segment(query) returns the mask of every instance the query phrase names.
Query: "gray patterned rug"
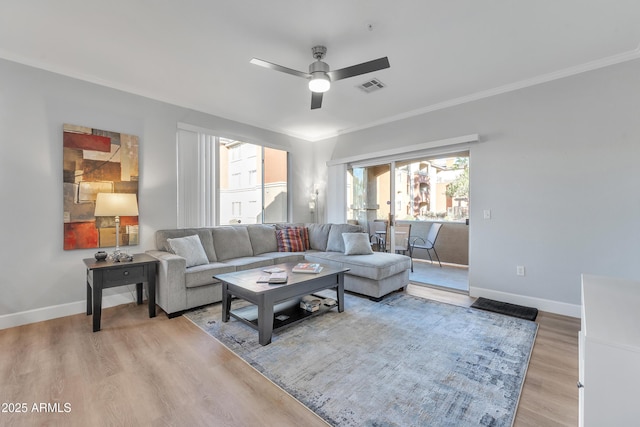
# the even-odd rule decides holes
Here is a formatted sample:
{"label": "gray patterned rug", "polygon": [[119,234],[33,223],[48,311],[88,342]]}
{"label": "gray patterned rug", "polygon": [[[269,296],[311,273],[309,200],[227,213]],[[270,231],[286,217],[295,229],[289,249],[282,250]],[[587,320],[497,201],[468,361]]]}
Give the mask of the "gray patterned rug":
{"label": "gray patterned rug", "polygon": [[259,346],[257,331],[232,318],[227,324],[221,322],[221,304],[216,304],[189,312],[185,316],[331,424],[337,426],[512,426],[537,329],[537,323],[508,316],[426,300],[398,293],[377,303],[351,295],[345,295],[345,310],[342,314],[334,310],[274,333],[271,345]]}

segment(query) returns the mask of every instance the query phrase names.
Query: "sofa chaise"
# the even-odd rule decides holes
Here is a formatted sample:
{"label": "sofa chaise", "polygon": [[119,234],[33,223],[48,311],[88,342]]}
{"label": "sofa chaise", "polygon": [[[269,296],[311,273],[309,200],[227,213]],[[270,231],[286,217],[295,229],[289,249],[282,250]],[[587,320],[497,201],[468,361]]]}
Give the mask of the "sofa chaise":
{"label": "sofa chaise", "polygon": [[253,224],[200,228],[173,229],[156,231],[155,237],[156,249],[146,252],[159,260],[157,283],[156,302],[171,318],[189,309],[221,301],[222,297],[222,284],[213,278],[214,275],[290,262],[315,262],[331,266],[349,268],[344,281],[345,290],[364,295],[378,301],[388,294],[407,285],[409,280],[410,258],[399,254],[371,252],[370,247],[363,249],[356,242],[369,241],[361,226],[346,224],[282,224],[274,225]]}

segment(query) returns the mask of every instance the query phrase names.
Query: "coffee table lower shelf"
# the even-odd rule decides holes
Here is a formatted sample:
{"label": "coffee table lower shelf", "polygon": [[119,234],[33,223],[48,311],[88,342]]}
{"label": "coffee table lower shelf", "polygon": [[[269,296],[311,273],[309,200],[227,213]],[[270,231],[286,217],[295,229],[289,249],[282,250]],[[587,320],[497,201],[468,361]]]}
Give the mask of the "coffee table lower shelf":
{"label": "coffee table lower shelf", "polygon": [[[321,305],[317,311],[311,312],[300,307],[300,299],[297,298],[274,305],[274,312],[273,331],[275,331],[290,326],[308,318],[323,314],[337,307],[337,303],[331,306]],[[258,306],[251,304],[243,307],[229,311],[230,316],[248,325],[259,331],[258,320]],[[321,296],[318,296],[319,299],[325,299]]]}

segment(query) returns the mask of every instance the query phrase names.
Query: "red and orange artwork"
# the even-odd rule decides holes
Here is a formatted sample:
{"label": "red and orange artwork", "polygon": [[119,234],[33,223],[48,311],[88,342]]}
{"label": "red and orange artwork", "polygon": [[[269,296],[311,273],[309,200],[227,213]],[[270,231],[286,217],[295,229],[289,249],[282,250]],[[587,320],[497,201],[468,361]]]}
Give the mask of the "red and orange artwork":
{"label": "red and orange artwork", "polygon": [[[115,217],[98,217],[94,216],[97,193],[133,193],[137,195],[139,174],[138,165],[138,136],[129,135],[81,126],[65,124],[63,130],[64,242],[64,250],[111,247],[116,245]],[[121,217],[120,230],[120,246],[138,244],[138,217]]]}

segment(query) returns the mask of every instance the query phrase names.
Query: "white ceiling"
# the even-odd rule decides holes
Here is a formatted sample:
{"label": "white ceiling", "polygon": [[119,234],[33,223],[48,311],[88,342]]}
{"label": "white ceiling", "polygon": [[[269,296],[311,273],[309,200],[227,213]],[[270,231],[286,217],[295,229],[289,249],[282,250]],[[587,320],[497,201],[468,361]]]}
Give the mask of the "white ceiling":
{"label": "white ceiling", "polygon": [[[0,57],[305,139],[316,140],[500,92],[634,58],[640,57],[640,1],[636,0],[314,0],[0,0]],[[306,80],[249,64],[253,56],[304,72],[313,59],[310,47],[321,43],[329,49],[325,60],[334,70],[387,55],[392,68],[332,83],[319,110],[310,110],[310,96]],[[355,87],[375,76],[388,87],[368,95]]]}

